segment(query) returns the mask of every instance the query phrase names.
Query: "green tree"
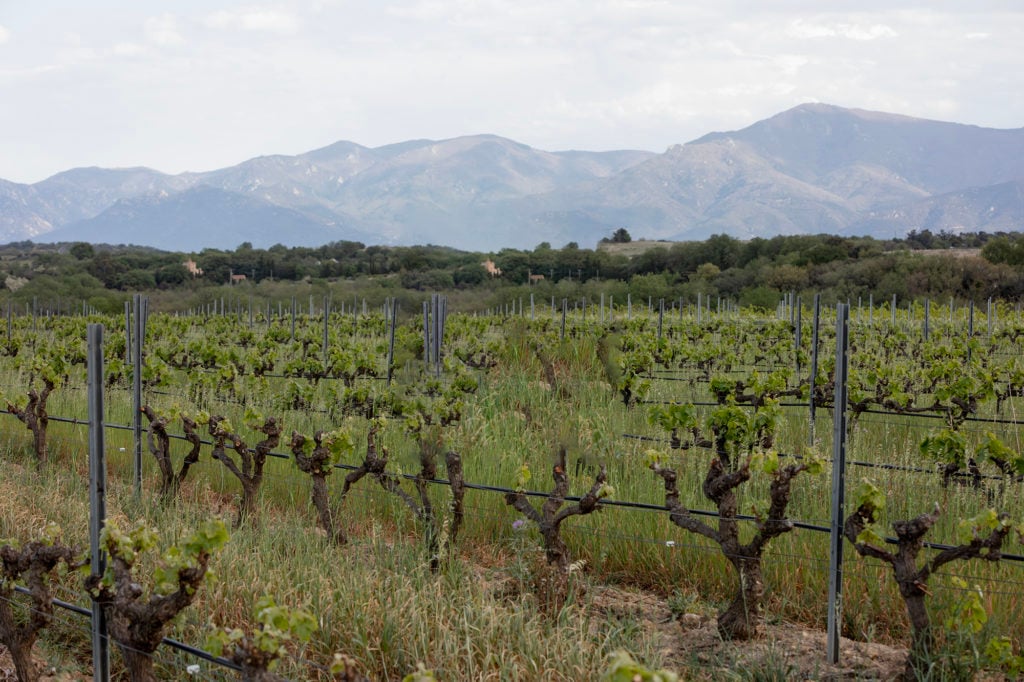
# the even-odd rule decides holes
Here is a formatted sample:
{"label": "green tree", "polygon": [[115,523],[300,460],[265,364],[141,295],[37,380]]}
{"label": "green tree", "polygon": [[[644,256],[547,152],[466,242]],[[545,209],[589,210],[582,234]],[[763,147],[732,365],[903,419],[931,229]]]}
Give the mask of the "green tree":
{"label": "green tree", "polygon": [[71,246],[69,252],[76,260],[85,260],[93,257],[95,253],[92,245],[85,242],[77,242]]}
{"label": "green tree", "polygon": [[631,235],[626,228],[619,228],[614,231],[610,240],[613,243],[628,243],[632,241]]}

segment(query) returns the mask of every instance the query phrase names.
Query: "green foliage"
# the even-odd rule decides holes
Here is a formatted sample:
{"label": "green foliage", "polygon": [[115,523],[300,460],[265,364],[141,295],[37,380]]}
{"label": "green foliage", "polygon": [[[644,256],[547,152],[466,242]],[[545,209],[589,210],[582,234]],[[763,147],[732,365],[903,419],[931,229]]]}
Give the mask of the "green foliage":
{"label": "green foliage", "polygon": [[947,428],[934,435],[925,437],[921,442],[919,447],[921,454],[942,463],[956,465],[959,469],[966,465],[967,453],[967,444],[964,435],[958,431],[952,430]]}
{"label": "green foliage", "polygon": [[765,474],[773,475],[778,471],[779,465],[779,457],[777,451],[770,449],[757,452],[751,459],[751,468],[763,471]]}
{"label": "green foliage", "polygon": [[1009,527],[1012,523],[1007,515],[1000,515],[993,509],[985,509],[973,518],[961,520],[958,525],[960,539],[965,544],[984,537],[1000,526]]}
{"label": "green foliage", "polygon": [[336,463],[341,460],[343,456],[351,454],[355,451],[355,442],[351,432],[346,429],[337,429],[322,435],[322,444],[326,446],[331,454],[331,462]]}
{"label": "green foliage", "polygon": [[[214,552],[222,548],[228,539],[228,531],[221,520],[213,520],[203,524],[192,534],[179,543],[168,548],[153,573],[154,586],[153,593],[159,595],[171,594],[179,588],[181,572],[197,566],[200,555]],[[111,556],[122,559],[135,574],[141,555],[156,548],[159,541],[156,531],[142,521],[126,533],[114,523],[107,523],[101,534],[101,544]],[[100,585],[111,589],[114,585],[114,566],[109,563]]]}
{"label": "green foliage", "polygon": [[[956,659],[947,662],[954,664],[956,669],[965,670],[972,674],[982,667],[1003,671],[1012,678],[1019,678],[1024,672],[1024,656],[1014,654],[1012,640],[1006,636],[989,636],[985,634],[989,616],[984,606],[984,594],[979,585],[971,586],[962,578],[953,575],[950,579],[953,588],[962,592],[962,596],[952,604],[943,622],[948,637],[946,659]],[[960,650],[966,651],[961,655]]]}
{"label": "green foliage", "polygon": [[981,588],[976,585],[970,590],[966,581],[959,577],[955,576],[950,579],[955,587],[964,591],[964,597],[956,603],[950,611],[944,623],[945,627],[950,630],[956,630],[977,633],[981,632],[988,619],[988,615],[984,608],[982,601],[983,595]]}
{"label": "green foliage", "polygon": [[853,499],[854,505],[858,507],[864,507],[872,513],[876,514],[885,509],[886,503],[886,496],[871,480],[866,478],[861,480],[854,492]]}
{"label": "green foliage", "polygon": [[653,671],[634,660],[627,652],[618,651],[610,655],[608,667],[601,678],[602,682],[677,682],[678,677],[675,673],[664,670]]}
{"label": "green foliage", "polygon": [[662,450],[649,449],[644,452],[643,463],[644,467],[648,468],[652,468],[666,464],[669,460],[669,455]]}
{"label": "green foliage", "polygon": [[1003,635],[992,638],[986,642],[983,651],[983,658],[990,667],[1004,671],[1011,679],[1019,679],[1024,673],[1024,655],[1014,654],[1012,641],[1009,636]]}
{"label": "green foliage", "polygon": [[1024,474],[1024,458],[1004,443],[994,434],[986,431],[985,438],[975,451],[975,459],[980,462],[989,461],[1007,466],[1018,474]]}
{"label": "green foliage", "polygon": [[244,642],[256,651],[266,655],[269,660],[268,669],[273,668],[279,658],[287,653],[287,644],[293,641],[308,642],[319,627],[317,620],[308,610],[279,606],[271,595],[264,595],[258,599],[255,608],[256,631],[248,636],[239,628],[215,631],[207,636],[206,647],[214,656],[222,656],[228,649]]}
{"label": "green foliage", "polygon": [[426,669],[422,663],[417,663],[417,670],[403,677],[401,682],[438,682],[433,671]]}
{"label": "green foliage", "polygon": [[858,485],[853,494],[853,506],[864,509],[870,516],[872,521],[867,523],[856,539],[857,543],[872,545],[878,547],[884,546],[885,542],[877,530],[877,515],[886,507],[886,496],[873,482],[865,478]]}
{"label": "green foliage", "polygon": [[249,428],[255,430],[259,430],[265,422],[265,416],[251,407],[247,405],[242,422]]}
{"label": "green foliage", "polygon": [[733,404],[721,407],[713,411],[707,419],[707,425],[710,429],[730,443],[741,444],[745,442],[750,431],[750,422],[744,409]]}
{"label": "green foliage", "polygon": [[517,492],[525,492],[528,484],[532,477],[530,469],[528,465],[524,463],[518,469],[515,487]]}
{"label": "green foliage", "polygon": [[724,403],[728,397],[735,399],[736,387],[736,381],[729,377],[719,377],[717,376],[712,378],[709,384],[710,390],[719,402]]}
{"label": "green foliage", "polygon": [[689,429],[697,426],[696,408],[691,404],[681,404],[674,403],[667,405],[656,405],[649,408],[648,421],[651,425],[660,427],[667,432],[673,432],[680,429]]}

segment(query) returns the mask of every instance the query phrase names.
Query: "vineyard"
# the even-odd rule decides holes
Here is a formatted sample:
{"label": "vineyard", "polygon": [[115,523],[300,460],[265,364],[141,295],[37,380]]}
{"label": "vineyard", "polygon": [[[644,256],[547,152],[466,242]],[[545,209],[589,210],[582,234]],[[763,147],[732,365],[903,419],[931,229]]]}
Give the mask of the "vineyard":
{"label": "vineyard", "polygon": [[[5,574],[0,633],[23,679],[31,679],[32,653],[56,669],[77,670],[95,649],[88,613],[99,603],[109,622],[112,667],[136,679],[467,679],[672,679],[665,667],[688,679],[737,679],[727,663],[671,649],[658,629],[642,627],[640,614],[609,596],[639,594],[665,605],[673,630],[706,622],[722,641],[763,640],[783,622],[830,633],[821,669],[839,637],[906,648],[906,675],[920,679],[967,679],[979,669],[1011,677],[1024,673],[1023,530],[1024,315],[1001,301],[983,307],[885,302],[826,308],[787,298],[770,317],[717,301],[511,301],[500,310],[450,313],[436,296],[420,310],[293,301],[260,309],[238,302],[174,314],[148,314],[142,299],[123,316],[10,314],[0,333],[0,394],[5,402],[0,533]],[[106,529],[90,566],[90,419],[96,393],[102,394]],[[793,675],[780,654],[760,672]],[[102,345],[86,342],[102,323]]]}

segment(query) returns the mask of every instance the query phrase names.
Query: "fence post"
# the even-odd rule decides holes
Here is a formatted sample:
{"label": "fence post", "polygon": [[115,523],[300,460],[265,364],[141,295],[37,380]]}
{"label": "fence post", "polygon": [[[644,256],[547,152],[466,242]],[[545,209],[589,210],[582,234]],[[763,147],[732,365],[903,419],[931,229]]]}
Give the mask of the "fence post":
{"label": "fence post", "polygon": [[431,338],[429,322],[429,302],[424,299],[423,304],[424,353],[424,366],[428,371],[431,355]]}
{"label": "fence post", "polygon": [[144,342],[145,324],[143,309],[143,300],[141,294],[135,294],[132,301],[134,337],[132,346],[133,382],[133,428],[134,444],[133,457],[134,491],[137,497],[141,496],[142,482],[142,386],[143,360],[142,347]]}
{"label": "fence post", "polygon": [[326,295],[323,298],[324,319],[323,336],[323,361],[324,371],[327,372],[329,352],[329,318],[328,299]]}
{"label": "fence post", "polygon": [[800,297],[797,297],[796,301],[795,324],[795,362],[796,372],[798,377],[801,369],[800,352],[802,341],[802,302]]}
{"label": "fence post", "polygon": [[[102,576],[105,571],[106,557],[100,546],[100,535],[105,522],[105,498],[106,476],[104,434],[104,410],[103,391],[104,383],[103,352],[103,325],[94,323],[87,326],[87,381],[89,426],[89,478],[90,512],[89,526],[90,538],[91,574],[95,577]],[[93,682],[108,682],[110,673],[109,643],[105,611],[97,602],[92,603],[92,640]]]}
{"label": "fence post", "polygon": [[840,646],[842,598],[842,573],[845,482],[847,382],[848,374],[848,307],[838,303],[837,308],[836,337],[835,391],[833,443],[831,542],[828,601],[827,644],[828,663],[838,664]]}
{"label": "fence post", "polygon": [[296,299],[293,295],[292,299],[291,314],[291,325],[290,340],[293,341],[295,340],[296,312],[297,302],[296,304]]}
{"label": "fence post", "polygon": [[397,299],[392,298],[390,305],[390,322],[389,339],[387,363],[387,386],[390,387],[393,375],[394,348],[395,340],[395,329],[397,322],[397,310],[398,306]]}
{"label": "fence post", "polygon": [[[444,318],[446,314],[446,299],[442,300],[440,294],[433,294],[434,334],[434,343],[433,347],[435,368],[436,377],[441,377],[441,354],[440,349],[443,336],[443,332]],[[520,309],[521,307],[521,298],[520,300]]]}
{"label": "fence post", "polygon": [[125,313],[126,349],[125,347],[125,365],[132,365],[132,337],[133,335],[131,321],[131,302],[126,300],[124,305]]}
{"label": "fence post", "polygon": [[993,306],[992,299],[993,298],[989,297],[987,303],[987,311],[986,315],[988,328],[988,338],[990,342],[993,331]]}
{"label": "fence post", "polygon": [[659,299],[659,311],[657,331],[657,339],[660,343],[662,336],[662,331],[664,312],[664,298]]}
{"label": "fence post", "polygon": [[930,324],[930,299],[925,298],[924,312],[923,335],[924,342],[929,340]]}
{"label": "fence post", "polygon": [[813,312],[811,364],[809,387],[809,416],[810,420],[809,439],[809,444],[813,446],[814,442],[816,414],[815,396],[814,392],[816,376],[818,369],[818,342],[820,315],[820,293],[816,293],[814,297]]}

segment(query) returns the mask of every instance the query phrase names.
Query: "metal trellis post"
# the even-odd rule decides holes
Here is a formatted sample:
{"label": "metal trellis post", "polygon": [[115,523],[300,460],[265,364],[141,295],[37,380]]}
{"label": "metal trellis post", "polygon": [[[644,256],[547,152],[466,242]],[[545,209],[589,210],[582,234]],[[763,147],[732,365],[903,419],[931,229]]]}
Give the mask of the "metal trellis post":
{"label": "metal trellis post", "polygon": [[[106,477],[104,434],[104,412],[103,328],[102,324],[89,324],[87,328],[87,361],[89,432],[89,473],[90,517],[89,522],[91,559],[90,570],[93,577],[102,576],[105,571],[106,557],[100,546],[100,535],[105,522],[105,499]],[[97,601],[92,602],[92,638],[93,682],[108,682],[110,675],[109,643],[105,613]]]}
{"label": "metal trellis post", "polygon": [[838,664],[840,647],[842,598],[842,563],[844,543],[843,528],[844,499],[845,493],[846,419],[848,366],[848,350],[849,308],[841,303],[837,305],[834,410],[831,531],[830,538],[831,547],[828,598],[827,635],[827,659],[830,664]]}

